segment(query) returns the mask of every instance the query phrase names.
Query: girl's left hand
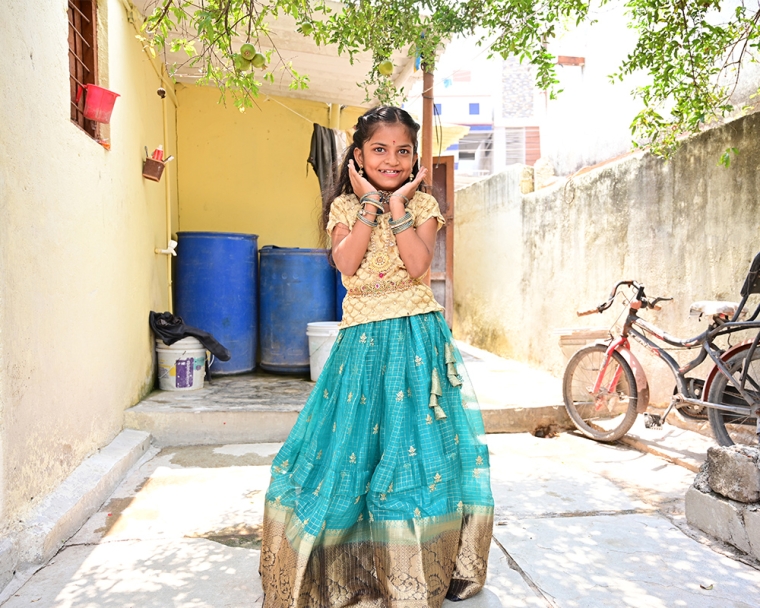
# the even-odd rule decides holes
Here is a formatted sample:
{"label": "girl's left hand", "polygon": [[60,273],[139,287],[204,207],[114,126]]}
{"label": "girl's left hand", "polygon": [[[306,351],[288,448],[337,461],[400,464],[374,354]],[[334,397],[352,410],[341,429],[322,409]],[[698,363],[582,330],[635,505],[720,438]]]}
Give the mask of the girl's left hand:
{"label": "girl's left hand", "polygon": [[[412,199],[419,186],[427,175],[428,171],[427,167],[421,167],[417,175],[413,181],[407,182],[395,191],[394,195],[402,196],[409,200]],[[396,198],[391,200],[395,202],[402,199]]]}

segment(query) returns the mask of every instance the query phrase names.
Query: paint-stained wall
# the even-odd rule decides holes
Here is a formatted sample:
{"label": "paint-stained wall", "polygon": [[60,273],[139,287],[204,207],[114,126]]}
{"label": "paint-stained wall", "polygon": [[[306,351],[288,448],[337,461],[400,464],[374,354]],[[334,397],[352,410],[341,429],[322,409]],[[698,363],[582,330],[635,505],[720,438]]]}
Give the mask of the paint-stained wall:
{"label": "paint-stained wall", "polygon": [[[330,106],[323,103],[292,99],[260,98],[255,106],[242,113],[230,102],[220,105],[218,90],[206,87],[178,85],[179,110],[178,115],[179,181],[180,195],[179,224],[181,231],[211,231],[259,234],[258,244],[288,247],[316,247],[319,243],[318,221],[321,205],[318,179],[307,162],[314,122],[328,127]],[[350,129],[365,110],[358,108],[344,108],[341,112],[340,129]]]}
{"label": "paint-stained wall", "polygon": [[[147,317],[150,309],[165,310],[168,296],[166,257],[154,254],[154,247],[166,247],[165,186],[141,178],[144,145],[152,148],[163,141],[162,104],[155,92],[161,83],[138,41],[121,0],[99,0],[100,84],[121,94],[116,103],[108,136],[110,152],[79,129],[69,118],[69,89],[67,0],[42,3],[13,0],[5,2],[0,28],[0,47],[4,61],[0,76],[0,265],[0,526],[3,536],[86,457],[105,445],[121,431],[124,409],[136,403],[153,386],[152,349]],[[167,101],[168,153],[174,153],[174,106]],[[176,192],[176,172],[170,164],[167,176],[172,192]]]}
{"label": "paint-stained wall", "polygon": [[[565,364],[554,329],[560,328],[612,326],[624,308],[617,304],[604,314],[578,318],[574,311],[590,309],[605,300],[615,282],[633,278],[647,285],[647,294],[674,297],[660,312],[646,312],[646,317],[677,336],[692,337],[703,331],[706,325],[688,317],[691,302],[710,299],[738,301],[740,288],[754,255],[760,251],[760,145],[760,114],[753,114],[691,139],[669,163],[641,153],[527,195],[519,194],[519,167],[509,168],[503,173],[457,192],[455,231],[455,331],[458,337],[504,356],[526,361],[561,375]],[[666,367],[651,355],[642,352],[640,359],[653,383],[653,401],[668,402],[674,383]],[[731,146],[740,150],[727,169],[718,165],[720,154]]]}

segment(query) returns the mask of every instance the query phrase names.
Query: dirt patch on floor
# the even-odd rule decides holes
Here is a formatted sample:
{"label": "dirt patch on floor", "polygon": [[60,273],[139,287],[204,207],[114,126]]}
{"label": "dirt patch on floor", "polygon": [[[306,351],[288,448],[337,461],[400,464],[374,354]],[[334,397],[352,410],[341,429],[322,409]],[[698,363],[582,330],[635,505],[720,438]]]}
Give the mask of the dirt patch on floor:
{"label": "dirt patch on floor", "polygon": [[253,452],[238,455],[234,454],[216,453],[215,451],[220,446],[187,446],[167,448],[160,453],[158,457],[168,457],[173,464],[185,467],[214,468],[222,468],[236,466],[267,466],[272,463],[275,453],[263,455]]}
{"label": "dirt patch on floor", "polygon": [[189,536],[187,538],[203,538],[231,547],[251,549],[258,549],[261,547],[262,533],[262,528],[261,524],[237,524],[237,525],[226,527],[222,529]]}

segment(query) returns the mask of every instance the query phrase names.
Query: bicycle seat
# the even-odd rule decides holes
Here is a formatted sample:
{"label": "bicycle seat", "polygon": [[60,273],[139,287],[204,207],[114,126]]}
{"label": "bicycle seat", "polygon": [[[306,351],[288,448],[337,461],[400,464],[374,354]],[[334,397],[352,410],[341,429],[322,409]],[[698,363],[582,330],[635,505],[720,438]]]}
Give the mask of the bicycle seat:
{"label": "bicycle seat", "polygon": [[[719,316],[725,319],[732,319],[739,305],[739,302],[717,301],[699,301],[691,304],[689,316],[701,318],[704,314],[711,317]],[[740,319],[747,316],[747,312],[745,308],[740,315]]]}

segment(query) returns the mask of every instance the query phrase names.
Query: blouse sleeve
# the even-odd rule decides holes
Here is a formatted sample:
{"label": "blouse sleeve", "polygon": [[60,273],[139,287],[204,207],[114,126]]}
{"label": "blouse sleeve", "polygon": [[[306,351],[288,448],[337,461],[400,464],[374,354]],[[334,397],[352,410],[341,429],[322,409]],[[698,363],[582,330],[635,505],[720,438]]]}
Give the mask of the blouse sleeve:
{"label": "blouse sleeve", "polygon": [[350,211],[353,206],[349,200],[343,196],[338,196],[332,203],[330,209],[328,221],[326,228],[327,233],[331,238],[334,227],[339,223],[343,224],[351,229],[355,219],[350,212]]}
{"label": "blouse sleeve", "polygon": [[432,217],[435,217],[438,223],[437,230],[440,230],[445,224],[445,220],[441,212],[437,200],[432,196],[425,193],[418,192],[413,199],[414,207],[415,227],[419,226]]}

